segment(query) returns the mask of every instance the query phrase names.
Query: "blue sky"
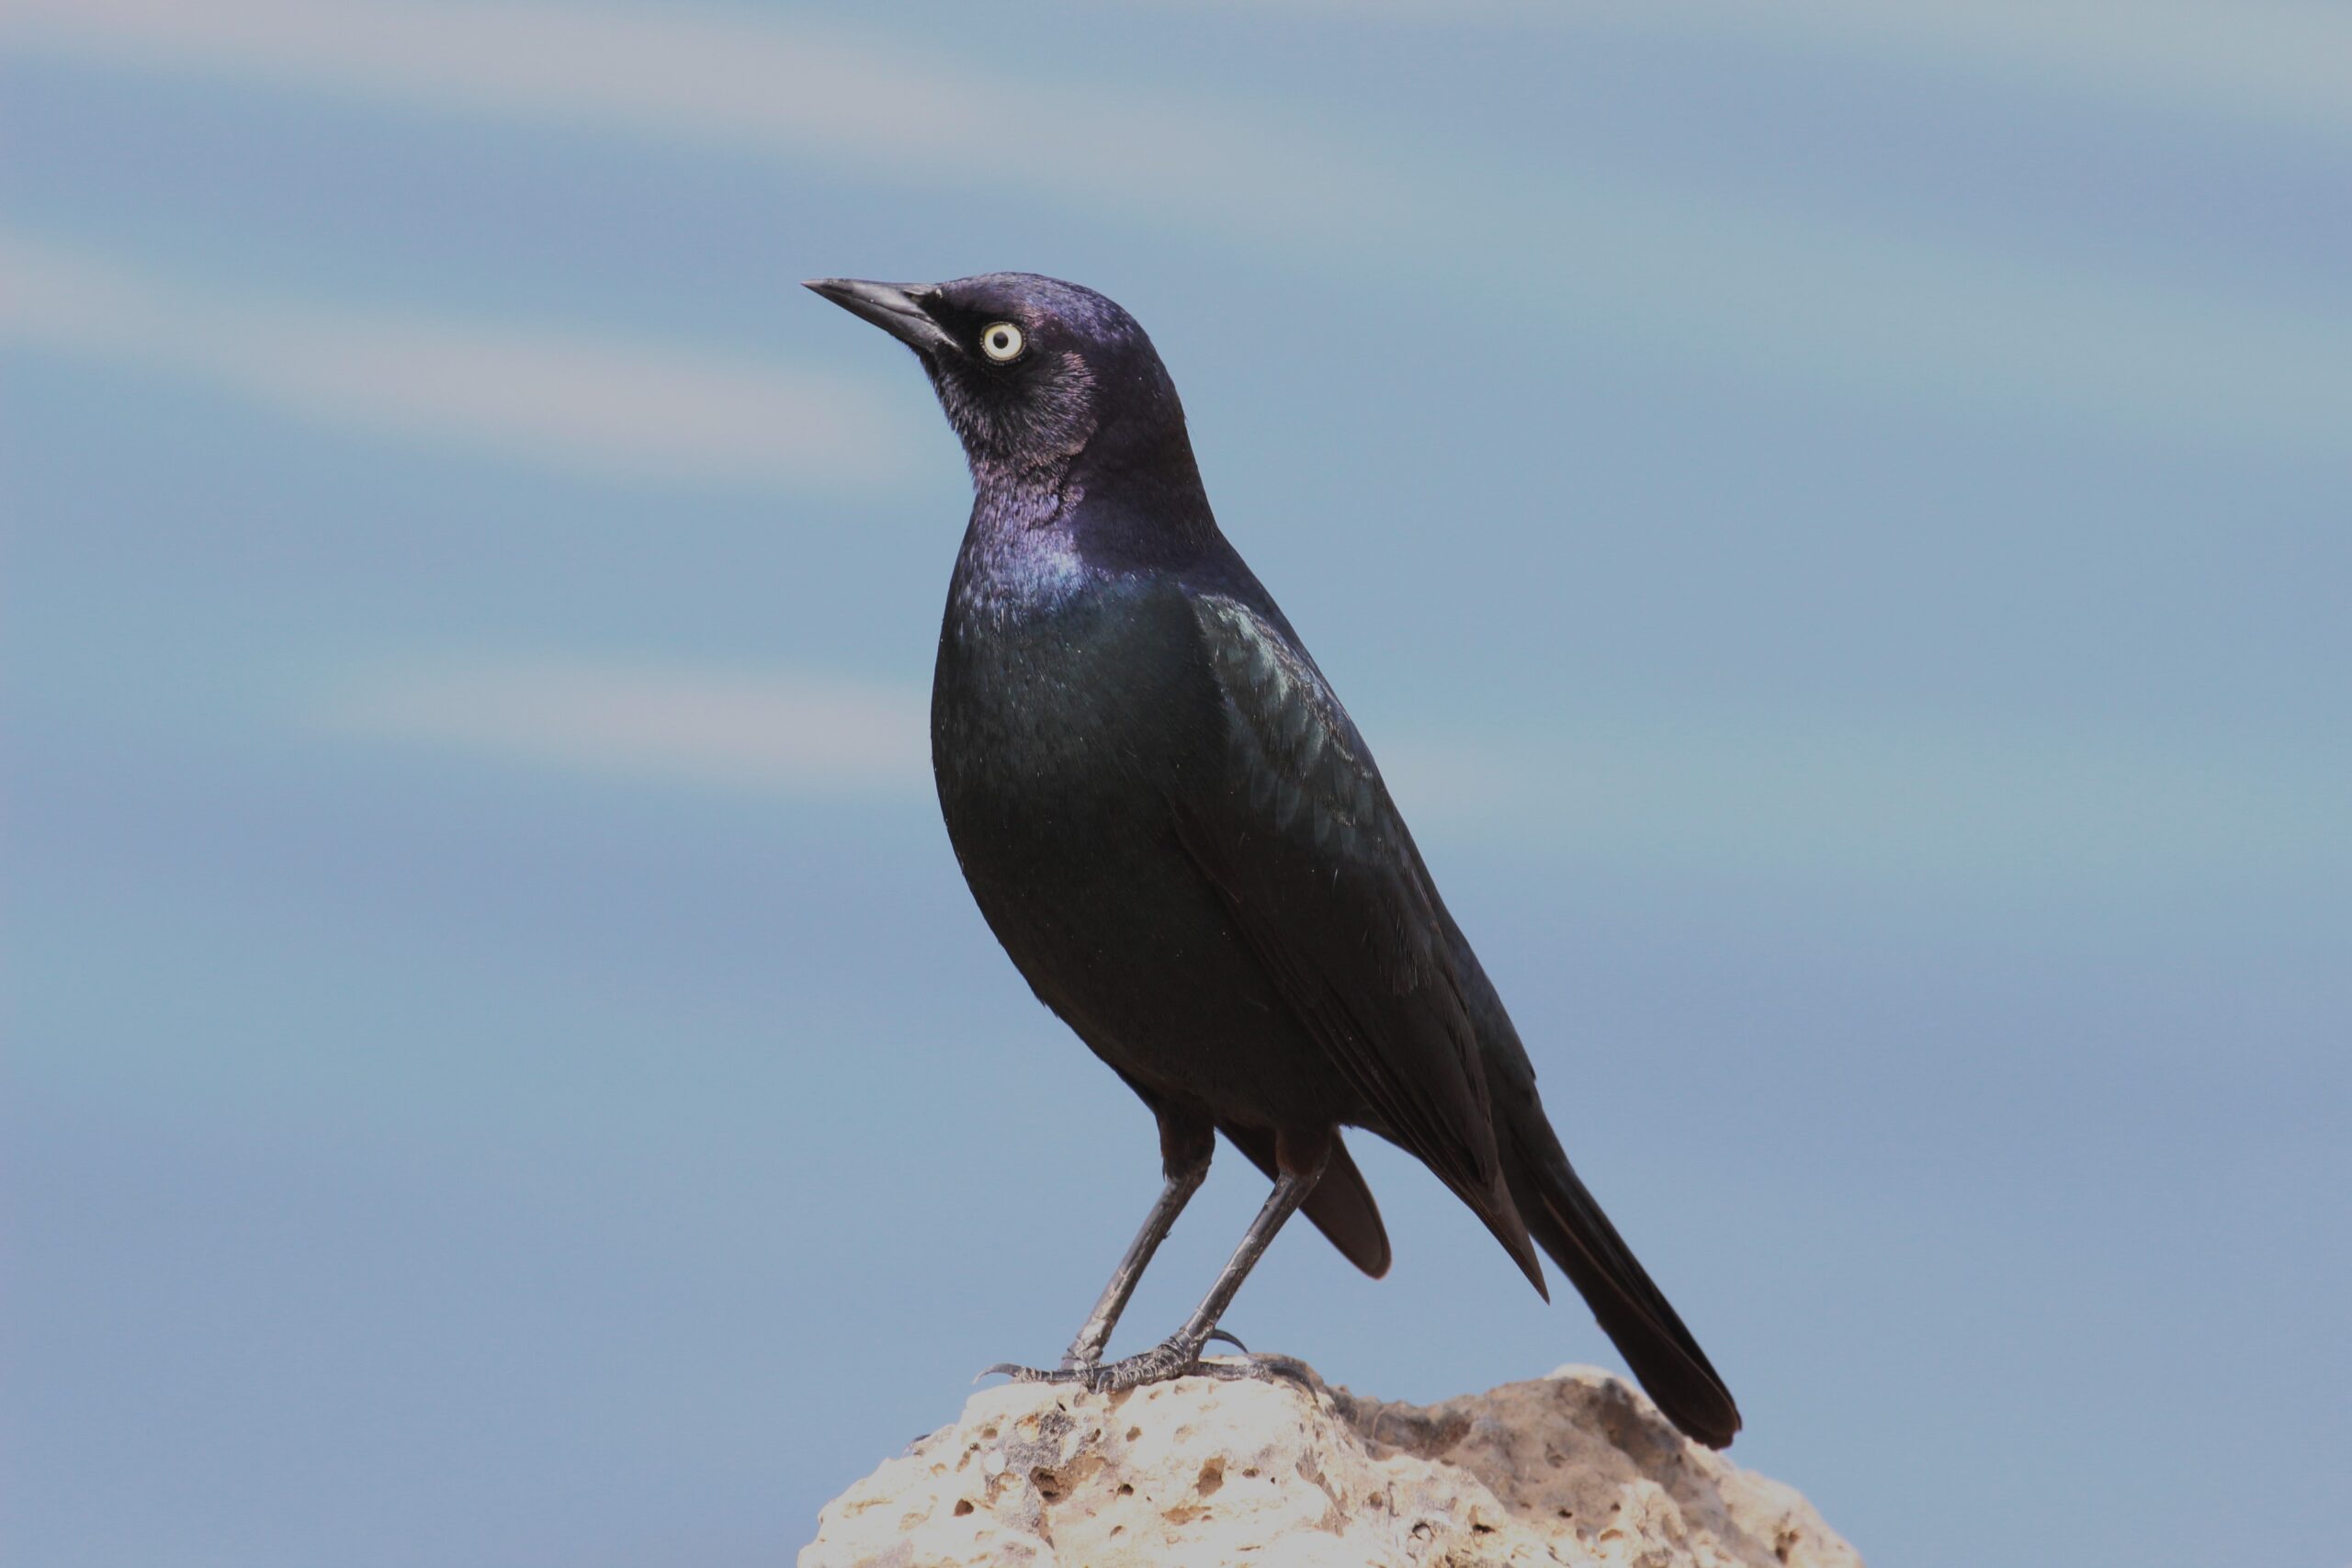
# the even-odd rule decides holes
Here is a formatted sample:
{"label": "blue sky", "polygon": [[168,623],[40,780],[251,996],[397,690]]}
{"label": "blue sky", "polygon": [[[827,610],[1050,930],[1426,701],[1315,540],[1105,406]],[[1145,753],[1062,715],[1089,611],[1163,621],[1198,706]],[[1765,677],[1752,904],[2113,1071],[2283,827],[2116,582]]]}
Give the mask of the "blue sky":
{"label": "blue sky", "polygon": [[[1726,1372],[1749,1418],[1734,1457],[1800,1485],[1880,1563],[2345,1564],[2352,1019],[2352,22],[2324,5],[1374,5],[785,7],[18,0],[0,9],[0,257],[7,769],[10,1556],[48,1565],[773,1562],[808,1538],[819,1503],[956,1407],[978,1366],[1057,1353],[1156,1187],[1148,1120],[1027,995],[967,904],[928,796],[922,690],[967,490],[952,441],[904,354],[795,287],[817,274],[925,278],[1020,266],[1100,286],[1147,322],[1180,383],[1219,516],[1333,674],[1521,1026],[1567,1146]],[[1399,1260],[1374,1284],[1304,1233],[1277,1246],[1228,1321],[1360,1389],[1428,1399],[1611,1354],[1573,1300],[1547,1309],[1433,1179],[1365,1145]],[[1263,1188],[1229,1154],[1150,1276],[1122,1343],[1156,1338],[1191,1303]]]}

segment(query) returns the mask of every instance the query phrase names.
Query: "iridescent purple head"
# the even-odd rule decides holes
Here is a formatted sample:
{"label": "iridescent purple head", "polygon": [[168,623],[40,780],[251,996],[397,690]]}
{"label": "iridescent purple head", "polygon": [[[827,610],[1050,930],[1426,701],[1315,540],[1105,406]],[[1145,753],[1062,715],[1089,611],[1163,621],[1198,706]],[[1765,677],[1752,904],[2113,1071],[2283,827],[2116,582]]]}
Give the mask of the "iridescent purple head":
{"label": "iridescent purple head", "polygon": [[1091,468],[1157,463],[1178,455],[1189,466],[1191,451],[1176,391],[1146,333],[1122,307],[1090,288],[1032,274],[998,272],[930,286],[828,278],[806,286],[906,343],[919,355],[979,484],[1057,479],[1081,464]]}

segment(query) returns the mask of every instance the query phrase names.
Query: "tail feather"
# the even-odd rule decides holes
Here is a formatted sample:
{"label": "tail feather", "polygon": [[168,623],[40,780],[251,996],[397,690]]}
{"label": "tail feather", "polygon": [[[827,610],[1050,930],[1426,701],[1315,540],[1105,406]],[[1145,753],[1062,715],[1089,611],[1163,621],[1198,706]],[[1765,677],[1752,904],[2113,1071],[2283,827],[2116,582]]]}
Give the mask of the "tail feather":
{"label": "tail feather", "polygon": [[1535,1099],[1531,1082],[1527,1095],[1505,1111],[1505,1169],[1514,1200],[1535,1239],[1574,1283],[1646,1392],[1679,1429],[1712,1449],[1726,1447],[1743,1424],[1734,1398],[1690,1332],[1575,1173]]}
{"label": "tail feather", "polygon": [[[1391,1264],[1391,1249],[1383,1221],[1367,1184],[1341,1141],[1336,1138],[1323,1174],[1299,1212],[1317,1226],[1346,1258],[1372,1278],[1384,1277]],[[1273,1135],[1269,1133],[1227,1125],[1221,1128],[1228,1140],[1271,1178],[1276,1176]]]}

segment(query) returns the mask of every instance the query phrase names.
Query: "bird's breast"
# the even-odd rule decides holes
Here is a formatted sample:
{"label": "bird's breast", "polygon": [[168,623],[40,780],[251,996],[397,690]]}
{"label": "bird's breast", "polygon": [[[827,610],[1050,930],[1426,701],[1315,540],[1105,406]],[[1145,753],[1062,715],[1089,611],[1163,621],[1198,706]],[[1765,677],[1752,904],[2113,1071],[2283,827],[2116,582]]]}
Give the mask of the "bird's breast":
{"label": "bird's breast", "polygon": [[1003,899],[1066,900],[1078,883],[1116,877],[1172,847],[1171,798],[1191,773],[1208,768],[1220,735],[1221,712],[1182,597],[1162,586],[1101,582],[1060,604],[1015,615],[974,615],[952,597],[943,631],[933,688],[932,737],[934,772],[944,822],[967,878],[985,907]]}
{"label": "bird's breast", "polygon": [[1182,735],[1188,696],[1173,628],[1134,593],[1107,591],[1010,615],[975,615],[950,604],[935,671],[933,711],[933,762],[943,795],[986,797],[1001,806],[1076,810],[1095,797],[1122,798],[1156,781]]}

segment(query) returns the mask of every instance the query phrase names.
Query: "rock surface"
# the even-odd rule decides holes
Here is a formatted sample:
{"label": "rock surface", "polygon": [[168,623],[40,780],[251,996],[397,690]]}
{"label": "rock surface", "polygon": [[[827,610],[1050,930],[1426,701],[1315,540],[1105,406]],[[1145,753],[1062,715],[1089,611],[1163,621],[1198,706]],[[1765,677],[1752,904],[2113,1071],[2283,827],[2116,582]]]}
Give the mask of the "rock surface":
{"label": "rock surface", "polygon": [[1594,1368],[1566,1367],[1547,1377],[1419,1408],[1287,1382],[1228,1382],[1199,1377],[1104,1395],[1044,1385],[1001,1385],[975,1394],[957,1423],[921,1439],[829,1505],[799,1568],[900,1568],[1008,1563],[1097,1568],[1254,1563],[1306,1568],[1366,1565],[1604,1564],[1635,1568],[1860,1568],[1860,1560],[1799,1494],[1681,1438],[1638,1392]]}

